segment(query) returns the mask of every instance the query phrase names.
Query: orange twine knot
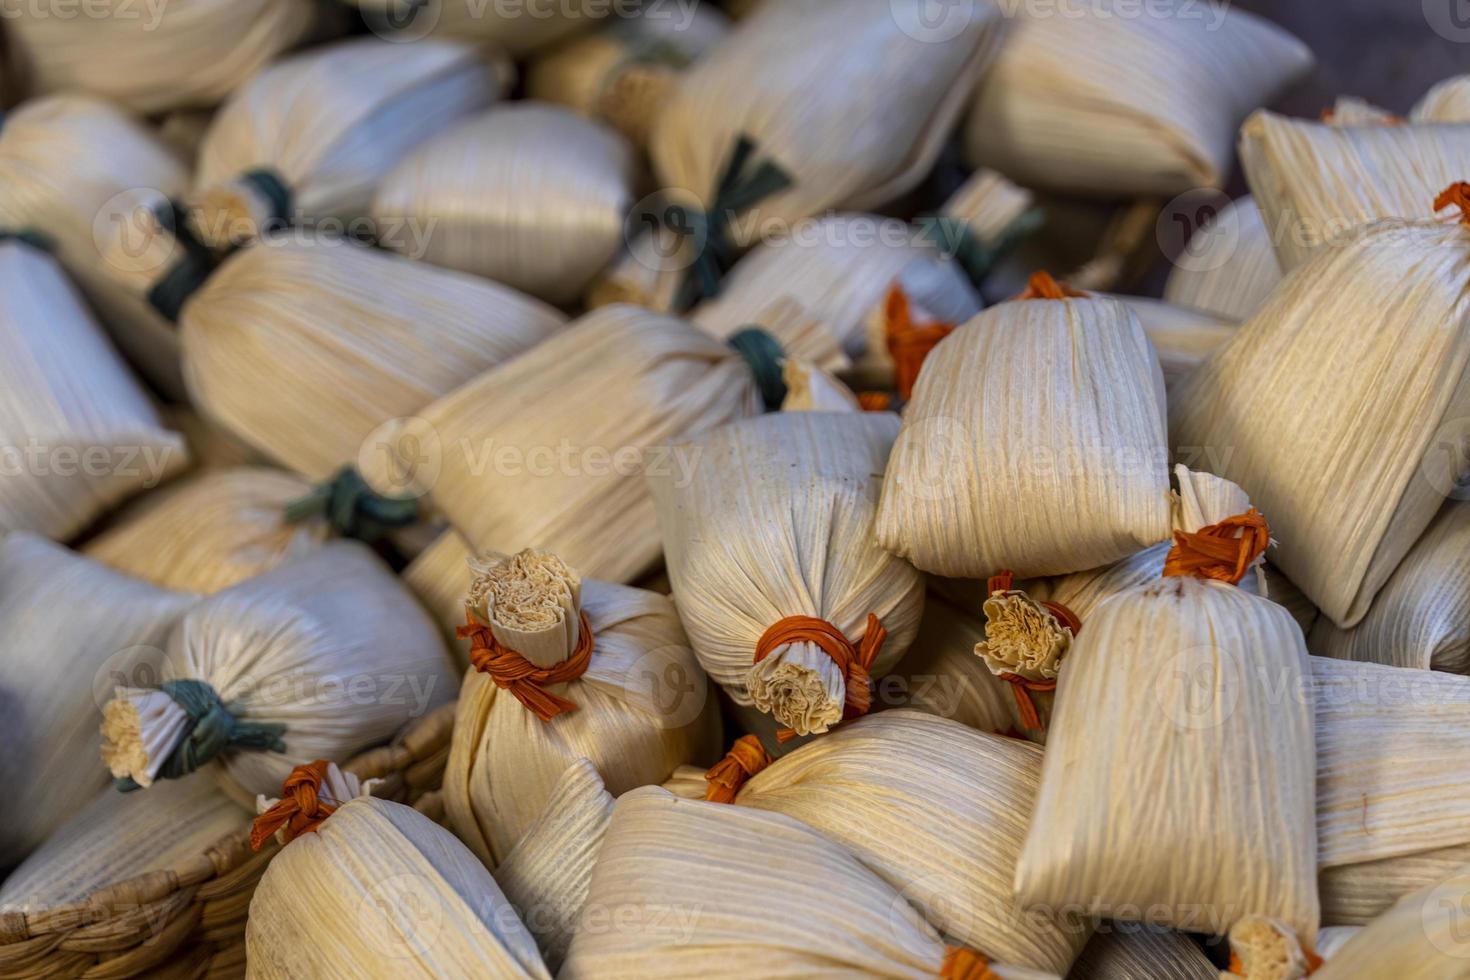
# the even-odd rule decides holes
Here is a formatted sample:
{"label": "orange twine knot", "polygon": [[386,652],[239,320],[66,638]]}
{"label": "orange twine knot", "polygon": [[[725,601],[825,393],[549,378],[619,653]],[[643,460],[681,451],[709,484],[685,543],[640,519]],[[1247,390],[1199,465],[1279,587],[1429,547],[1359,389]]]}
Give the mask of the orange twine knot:
{"label": "orange twine knot", "polygon": [[1174,545],[1167,556],[1163,572],[1164,577],[1190,576],[1238,584],[1258,557],[1264,553],[1270,542],[1269,526],[1263,516],[1252,507],[1246,514],[1234,516],[1193,533],[1176,531],[1174,535]]}
{"label": "orange twine knot", "polygon": [[1470,227],[1470,183],[1462,181],[1451,185],[1438,195],[1434,203],[1434,208],[1436,212],[1452,206],[1458,207],[1460,211],[1460,223]]}
{"label": "orange twine knot", "polygon": [[1070,298],[1086,298],[1090,295],[1084,291],[1078,290],[1057,281],[1046,271],[1037,271],[1030,276],[1026,290],[1013,297],[1011,301],[1019,301],[1043,299],[1050,300],[1060,300]]}
{"label": "orange twine knot", "polygon": [[895,410],[894,399],[888,392],[872,391],[858,393],[858,404],[864,412],[885,412]]}
{"label": "orange twine knot", "polygon": [[539,668],[518,653],[500,644],[489,627],[478,622],[471,611],[467,610],[467,623],[456,631],[459,639],[471,638],[470,663],[475,669],[490,676],[498,688],[508,691],[543,722],[548,722],[561,714],[578,710],[576,703],[545,690],[547,686],[568,682],[581,677],[589,665],[594,643],[593,633],[585,612],[580,613],[580,634],[577,646],[568,659],[550,668]]}
{"label": "orange twine knot", "polygon": [[707,781],[706,800],[717,803],[733,803],[744,783],[773,763],[771,758],[758,738],[753,735],[746,735],[736,740],[724,758],[706,772],[705,777]]}
{"label": "orange twine knot", "polygon": [[[1011,685],[1021,723],[1027,730],[1038,730],[1042,728],[1042,722],[1032,694],[1055,692],[1057,685],[1056,680],[1034,680],[1015,673],[1001,673],[999,678]],[[1070,630],[1074,638],[1080,633],[1081,625],[1079,617],[1064,604],[1047,601],[1038,603],[1060,624]],[[1014,574],[1011,570],[1004,570],[987,580],[987,594],[992,595],[997,592],[1013,592]]]}
{"label": "orange twine knot", "polygon": [[890,287],[884,302],[884,318],[887,349],[895,367],[895,385],[899,398],[905,401],[910,399],[922,366],[929,353],[956,328],[955,324],[936,321],[921,327],[915,325],[909,298],[901,286],[895,281]]}
{"label": "orange twine knot", "polygon": [[321,823],[338,808],[319,799],[320,788],[330,764],[327,760],[317,760],[311,763],[295,766],[283,783],[282,798],[253,820],[250,836],[251,849],[258,852],[266,841],[282,828],[287,843],[308,832],[314,832]]}
{"label": "orange twine knot", "polygon": [[941,980],[999,980],[999,976],[990,969],[989,960],[983,955],[968,948],[951,946],[946,948],[944,961],[940,973]]}
{"label": "orange twine knot", "polygon": [[[772,652],[780,647],[799,642],[813,643],[826,653],[843,673],[846,692],[843,719],[849,720],[866,714],[871,705],[870,671],[887,635],[878,617],[871,613],[867,617],[865,633],[856,646],[834,625],[820,618],[805,616],[786,617],[769,627],[757,642],[753,663],[760,663]],[[777,731],[777,740],[783,744],[798,736],[794,729],[784,728]]]}
{"label": "orange twine knot", "polygon": [[[1305,975],[1310,976],[1326,962],[1309,946],[1302,944],[1301,949],[1306,962]],[[1244,967],[1237,952],[1231,951],[1230,956],[1228,974],[1240,976],[1245,976]]]}

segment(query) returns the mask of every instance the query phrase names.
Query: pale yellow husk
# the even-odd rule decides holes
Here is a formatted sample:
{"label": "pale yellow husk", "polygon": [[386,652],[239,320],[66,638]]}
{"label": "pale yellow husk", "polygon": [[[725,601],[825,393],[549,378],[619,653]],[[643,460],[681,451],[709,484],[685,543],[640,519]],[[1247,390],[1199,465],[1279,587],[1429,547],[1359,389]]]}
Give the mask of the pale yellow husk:
{"label": "pale yellow husk", "polygon": [[1170,391],[1215,351],[1233,337],[1239,323],[1227,317],[1143,297],[1115,295],[1114,298],[1128,306],[1134,313],[1158,356],[1166,387]]}
{"label": "pale yellow husk", "polygon": [[342,0],[361,9],[365,18],[392,41],[413,42],[425,36],[451,36],[480,42],[519,56],[595,27],[612,12],[622,13],[630,7],[601,0],[566,0],[554,3],[497,3],[484,0],[439,0],[427,4],[420,0]]}
{"label": "pale yellow husk", "polygon": [[1195,229],[1186,249],[1175,259],[1164,290],[1164,299],[1168,302],[1237,321],[1250,317],[1261,307],[1283,276],[1273,246],[1271,233],[1253,197],[1245,196],[1231,202]]}
{"label": "pale yellow husk", "polygon": [[1156,977],[1174,980],[1218,980],[1218,971],[1195,943],[1181,932],[1141,924],[1127,923],[1104,923],[1092,937],[1067,975],[1070,980],[1151,980]]}
{"label": "pale yellow husk", "polygon": [[1416,104],[1411,113],[1411,119],[1415,122],[1470,122],[1470,75],[1460,75],[1446,79],[1432,87]]}
{"label": "pale yellow husk", "polygon": [[1465,976],[1470,957],[1470,939],[1464,932],[1463,911],[1470,898],[1470,866],[1462,866],[1441,880],[1405,897],[1342,944],[1319,970],[1312,974],[1313,980],[1360,980],[1371,977],[1385,977],[1397,980],[1459,980]]}

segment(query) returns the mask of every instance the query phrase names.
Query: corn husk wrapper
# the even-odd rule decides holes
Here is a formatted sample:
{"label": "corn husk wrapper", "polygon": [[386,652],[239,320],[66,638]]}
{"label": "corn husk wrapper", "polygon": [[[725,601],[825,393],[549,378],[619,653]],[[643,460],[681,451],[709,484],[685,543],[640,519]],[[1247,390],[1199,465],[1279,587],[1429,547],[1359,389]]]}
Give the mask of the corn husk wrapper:
{"label": "corn husk wrapper", "polygon": [[1063,664],[1036,808],[1016,877],[1017,896],[1027,907],[1078,904],[1083,911],[1210,933],[1224,932],[1238,917],[1254,913],[1279,917],[1310,942],[1320,922],[1316,884],[1315,776],[1312,704],[1304,697],[1279,697],[1305,691],[1310,670],[1300,630],[1284,609],[1227,583],[1173,576],[1115,595],[1092,612]]}
{"label": "corn husk wrapper", "polygon": [[0,770],[5,792],[0,821],[0,868],[16,863],[108,785],[107,773],[96,764],[102,707],[116,683],[132,684],[156,677],[167,632],[194,602],[195,596],[166,591],[117,573],[39,537],[18,531],[0,537],[0,734],[7,747]]}
{"label": "corn husk wrapper", "polygon": [[614,131],[551,104],[520,102],[479,115],[419,147],[386,177],[371,207],[379,228],[397,225],[426,229],[422,243],[402,236],[391,245],[395,250],[441,266],[483,276],[555,303],[573,302],[616,253],[623,242],[626,215],[634,199],[635,162],[630,145]]}
{"label": "corn husk wrapper", "polygon": [[249,447],[222,427],[202,416],[189,405],[173,403],[160,406],[159,413],[167,427],[180,433],[184,437],[193,465],[193,473],[244,468],[258,468],[268,464],[262,455]]}
{"label": "corn husk wrapper", "polygon": [[110,105],[79,95],[64,94],[33,99],[6,116],[0,138],[0,228],[13,233],[33,229],[54,243],[55,254],[95,307],[124,352],[166,394],[180,398],[184,394],[175,330],[141,297],[118,285],[99,249],[98,234],[113,220],[117,196],[132,188],[153,188],[166,196],[183,192],[188,173],[177,157],[142,124]]}
{"label": "corn husk wrapper", "polygon": [[[272,860],[253,895],[245,939],[250,977],[305,979],[326,976],[360,980],[391,975],[398,977],[475,976],[550,980],[533,940],[486,869],[447,831],[410,807],[375,798],[358,798],[337,809],[312,832],[297,837]],[[340,942],[327,941],[340,930],[347,930]]]}
{"label": "corn husk wrapper", "polygon": [[1470,122],[1470,75],[1460,75],[1446,79],[1432,87],[1416,104],[1411,113],[1410,119],[1415,123],[1432,122]]}
{"label": "corn husk wrapper", "polygon": [[100,15],[89,9],[84,16],[61,16],[59,11],[21,3],[7,13],[9,42],[28,70],[32,92],[82,91],[98,96],[138,112],[151,113],[183,106],[209,106],[221,100],[279,53],[299,42],[316,27],[317,15],[313,5],[293,0],[169,0],[162,4],[106,7]]}
{"label": "corn husk wrapper", "polygon": [[167,113],[155,123],[158,137],[181,159],[191,167],[196,164],[201,145],[207,133],[216,110],[212,107],[207,109],[189,108],[174,110]]}
{"label": "corn husk wrapper", "polygon": [[1397,980],[1458,980],[1465,976],[1470,958],[1470,941],[1463,930],[1463,910],[1470,895],[1470,867],[1461,866],[1445,878],[1407,896],[1335,949],[1325,964],[1312,974],[1313,980],[1357,980],[1370,977],[1391,977]]}
{"label": "corn husk wrapper", "polygon": [[1175,195],[1194,188],[1221,185],[1230,171],[1234,133],[1243,118],[1311,70],[1313,57],[1303,43],[1269,22],[1232,7],[1175,2],[1152,6],[1145,12],[1123,0],[1066,0],[1042,6],[1003,0],[1012,26],[994,69],[982,82],[965,130],[967,154],[973,163],[994,168],[1027,186],[1103,196]]}
{"label": "corn husk wrapper", "polygon": [[856,645],[871,627],[868,616],[876,616],[888,633],[868,672],[879,679],[899,660],[917,631],[923,603],[923,578],[909,564],[879,549],[871,536],[881,474],[898,428],[898,418],[888,413],[784,413],[725,426],[674,450],[700,462],[685,481],[666,475],[650,475],[669,571],[680,614],[701,664],[738,704],[753,704],[800,735],[824,732],[843,719],[847,681],[837,663],[813,642],[790,643],[774,648],[762,662],[753,663],[757,644],[768,629],[787,617],[806,616],[828,621]]}
{"label": "corn husk wrapper", "polygon": [[[676,798],[660,788],[645,787],[619,798],[593,877],[588,902],[560,976],[573,980],[586,977],[637,978],[788,976],[809,975],[927,978],[939,975],[946,953],[945,942],[900,893],[839,845],[792,818],[742,807]],[[1055,974],[998,964],[991,969],[1004,980],[1040,980]]]}
{"label": "corn husk wrapper", "polygon": [[877,526],[879,544],[928,572],[953,577],[985,577],[1007,567],[1021,577],[1077,571],[1107,564],[1168,537],[1170,516],[1163,380],[1157,359],[1135,315],[1116,300],[1090,299],[1012,301],[985,311],[942,341],[927,358],[887,470]]}
{"label": "corn husk wrapper", "polygon": [[206,682],[238,722],[280,725],[285,751],[226,749],[204,763],[227,793],[248,806],[258,794],[275,795],[292,767],[318,759],[342,759],[386,741],[408,723],[453,698],[457,689],[452,663],[432,622],[380,561],[363,545],[335,540],[310,555],[227,589],[192,608],[173,630],[155,682],[122,682],[104,709],[102,757],[116,778],[129,777],[145,790],[166,774],[165,760],[193,729],[183,708],[157,684],[182,678]]}
{"label": "corn husk wrapper", "polygon": [[[1371,861],[1322,868],[1319,874],[1319,887],[1324,923],[1343,923],[1345,927],[1365,925],[1390,908],[1401,898],[1443,879],[1470,862],[1470,843],[1466,843]],[[1323,954],[1322,941],[1319,933],[1318,952]]]}
{"label": "corn husk wrapper", "polygon": [[970,731],[961,724],[900,709],[861,719],[787,756],[751,778],[737,796],[737,805],[786,814],[841,845],[887,882],[946,936],[1004,962],[1064,974],[1088,938],[1092,926],[1073,916],[1025,913],[1012,899],[1012,882],[1040,778],[1041,749],[1021,741]]}
{"label": "corn husk wrapper", "polygon": [[[255,240],[270,222],[351,221],[367,214],[377,185],[410,151],[496,101],[502,94],[505,69],[468,44],[430,40],[406,46],[378,38],[359,38],[308,51],[276,63],[253,78],[216,114],[201,148],[190,198],[192,223],[201,240],[220,248]],[[252,171],[266,170],[282,183],[288,198],[283,215],[270,197],[244,178]],[[379,223],[377,236],[393,243],[410,241],[410,231],[429,232]]]}
{"label": "corn husk wrapper", "polygon": [[538,943],[550,971],[559,970],[586,901],[591,877],[611,816],[614,801],[591,762],[581,758],[562,774],[541,816],[494,871],[495,880]]}
{"label": "corn husk wrapper", "polygon": [[439,0],[427,4],[420,0],[342,0],[361,9],[362,15],[374,32],[398,42],[414,42],[426,36],[463,38],[520,56],[593,28],[611,12],[624,17],[630,5],[608,3],[603,0],[575,0],[546,4],[489,3],[484,0]]}
{"label": "corn husk wrapper", "polygon": [[69,539],[109,509],[141,491],[152,488],[188,464],[188,454],[182,436],[165,429],[147,395],[118,356],[57,264],[47,255],[22,243],[0,243],[0,362],[4,372],[0,392],[0,531],[26,530],[59,540]]}
{"label": "corn husk wrapper", "polygon": [[[985,640],[985,619],[978,611],[979,602],[955,605],[939,595],[928,596],[918,634],[905,657],[895,667],[891,674],[877,682],[877,701],[886,706],[896,703],[968,726],[982,732],[1003,733],[1021,730],[1017,707],[1008,684],[998,679],[983,659],[975,655],[975,646]],[[1049,717],[1050,702],[1035,698],[1044,719]]]}
{"label": "corn husk wrapper", "polygon": [[[449,638],[454,639],[456,630],[465,624],[464,591],[469,563],[475,557],[475,553],[461,535],[451,528],[440,535],[403,570],[401,578]],[[451,642],[450,646],[462,669],[468,666],[467,651],[463,643]]]}
{"label": "corn husk wrapper", "polygon": [[[685,481],[698,461],[668,450],[668,442],[761,412],[762,403],[751,367],[735,350],[684,322],[629,306],[597,309],[525,355],[483,375],[417,413],[444,449],[441,467],[395,472],[394,460],[380,457],[364,472],[371,483],[429,494],[431,500],[476,551],[511,553],[530,546],[552,551],[586,577],[626,583],[652,568],[660,556],[657,523],[644,472],[668,472]],[[772,303],[763,324],[794,358],[824,361],[837,353],[827,328],[787,301]],[[400,431],[388,426],[382,437],[392,445]]]}
{"label": "corn husk wrapper", "polygon": [[711,762],[721,741],[718,710],[703,673],[689,648],[671,600],[659,594],[581,578],[553,555],[527,551],[510,558],[496,555],[477,565],[466,606],[479,623],[489,626],[497,641],[540,667],[551,667],[572,655],[580,638],[579,613],[585,613],[595,636],[590,663],[581,678],[546,689],[578,706],[544,722],[510,693],[499,688],[490,675],[471,668],[465,675],[444,782],[445,807],[457,835],[492,869],[505,859],[515,844],[537,821],[566,769],[580,758],[590,760],[614,796],[638,786],[663,782],[682,762]]}
{"label": "corn husk wrapper", "polygon": [[213,868],[205,852],[227,834],[240,829],[250,813],[223,793],[207,775],[197,775],[142,794],[121,794],[110,788],[96,790],[89,802],[58,815],[45,842],[6,878],[0,889],[0,913],[35,912],[81,901],[95,889],[152,872],[181,872],[185,869]]}
{"label": "corn husk wrapper", "polygon": [[1428,670],[1433,669],[1462,674],[1470,673],[1470,504],[1459,498],[1448,500],[1379,592],[1365,617],[1353,629],[1343,630],[1327,620],[1320,621],[1309,636],[1309,646],[1316,655]]}
{"label": "corn husk wrapper", "polygon": [[[1360,230],[1352,243],[1324,252],[1283,284],[1264,308],[1174,392],[1170,423],[1176,450],[1197,457],[1197,464],[1250,489],[1253,503],[1270,518],[1273,534],[1284,544],[1272,559],[1335,624],[1349,628],[1364,616],[1373,598],[1455,488],[1463,460],[1444,446],[1458,438],[1457,426],[1470,411],[1470,387],[1465,376],[1470,355],[1470,228],[1382,223]],[[1343,446],[1375,446],[1371,453],[1341,452]],[[1276,412],[1257,411],[1267,402],[1280,405]]]}
{"label": "corn husk wrapper", "polygon": [[84,554],[119,571],[168,589],[212,594],[308,554],[326,541],[332,532],[324,518],[312,518],[292,525],[282,518],[285,506],[311,492],[308,482],[283,471],[260,468],[213,471],[195,476],[143,499],[120,515],[118,523],[85,545]]}
{"label": "corn husk wrapper", "polygon": [[1121,295],[1113,297],[1128,306],[1137,317],[1159,360],[1167,391],[1171,391],[1212,353],[1232,338],[1238,328],[1238,323],[1215,315],[1148,298]]}
{"label": "corn husk wrapper", "polygon": [[1254,198],[1248,195],[1231,202],[1195,230],[1184,252],[1175,260],[1164,289],[1164,299],[1170,303],[1234,321],[1246,320],[1261,307],[1283,277],[1273,245],[1272,235]]}
{"label": "corn husk wrapper", "polygon": [[1081,953],[1067,976],[1069,980],[1145,980],[1167,977],[1171,980],[1218,980],[1218,971],[1195,943],[1183,933],[1149,925],[1130,923],[1108,923],[1099,927]]}

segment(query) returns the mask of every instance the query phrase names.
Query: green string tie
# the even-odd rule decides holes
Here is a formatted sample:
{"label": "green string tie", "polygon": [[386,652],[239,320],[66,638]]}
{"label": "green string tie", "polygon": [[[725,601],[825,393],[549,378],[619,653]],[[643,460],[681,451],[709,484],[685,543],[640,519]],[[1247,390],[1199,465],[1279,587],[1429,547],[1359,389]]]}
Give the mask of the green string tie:
{"label": "green string tie", "polygon": [[788,391],[784,380],[783,369],[786,355],[779,341],[766,330],[753,326],[742,329],[729,337],[727,343],[746,361],[754,377],[766,411],[779,411],[787,396]]}
{"label": "green string tie", "polygon": [[293,199],[292,191],[278,172],[273,169],[265,168],[252,170],[241,175],[240,181],[266,199],[270,207],[270,212],[259,229],[259,236],[263,237],[267,232],[289,226]]}
{"label": "green string tie", "polygon": [[1033,209],[1024,213],[1014,220],[992,241],[987,242],[975,233],[968,223],[956,218],[938,215],[925,216],[917,219],[916,224],[941,251],[959,263],[969,281],[978,291],[998,263],[1044,224],[1044,211]]}
{"label": "green string tie", "polygon": [[173,236],[185,252],[180,258],[149,291],[146,299],[164,318],[177,324],[184,303],[207,281],[217,264],[207,247],[197,239],[189,228],[182,208],[172,200],[161,203],[152,213],[162,229]]}
{"label": "green string tie", "polygon": [[0,230],[0,242],[7,241],[19,242],[44,252],[54,255],[56,250],[56,242],[47,234],[35,228],[26,228],[16,231]]}
{"label": "green string tie", "polygon": [[315,517],[324,517],[339,535],[368,543],[377,541],[393,530],[411,526],[419,517],[419,499],[415,497],[396,498],[377,495],[353,467],[345,466],[331,479],[317,486],[307,495],[286,505],[284,513],[285,521],[295,524]]}
{"label": "green string tie", "polygon": [[[160,687],[189,717],[190,725],[160,769],[157,778],[178,779],[194,772],[227,749],[239,750],[285,752],[286,746],[282,738],[286,730],[286,725],[241,721],[232,714],[229,706],[223,703],[211,685],[201,680],[182,679],[163,682]],[[114,781],[115,788],[121,792],[135,791],[141,786],[129,776]]]}

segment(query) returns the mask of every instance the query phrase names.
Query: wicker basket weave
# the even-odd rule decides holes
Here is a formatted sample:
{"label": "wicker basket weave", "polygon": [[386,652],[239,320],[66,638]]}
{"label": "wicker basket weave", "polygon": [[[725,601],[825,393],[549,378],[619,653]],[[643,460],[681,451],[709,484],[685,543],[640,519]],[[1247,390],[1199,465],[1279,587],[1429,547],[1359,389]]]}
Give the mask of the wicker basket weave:
{"label": "wicker basket weave", "polygon": [[[144,976],[168,978],[221,978],[245,976],[244,936],[250,902],[257,883],[280,846],[272,838],[259,853],[250,851],[248,823],[180,867],[155,871],[99,887],[81,901],[36,911],[0,913],[0,976],[11,978],[94,978],[112,980]],[[444,819],[440,788],[448,755],[455,707],[451,702],[419,720],[391,744],[367,751],[342,767],[362,779],[383,779],[373,795],[410,804],[436,821]]]}

